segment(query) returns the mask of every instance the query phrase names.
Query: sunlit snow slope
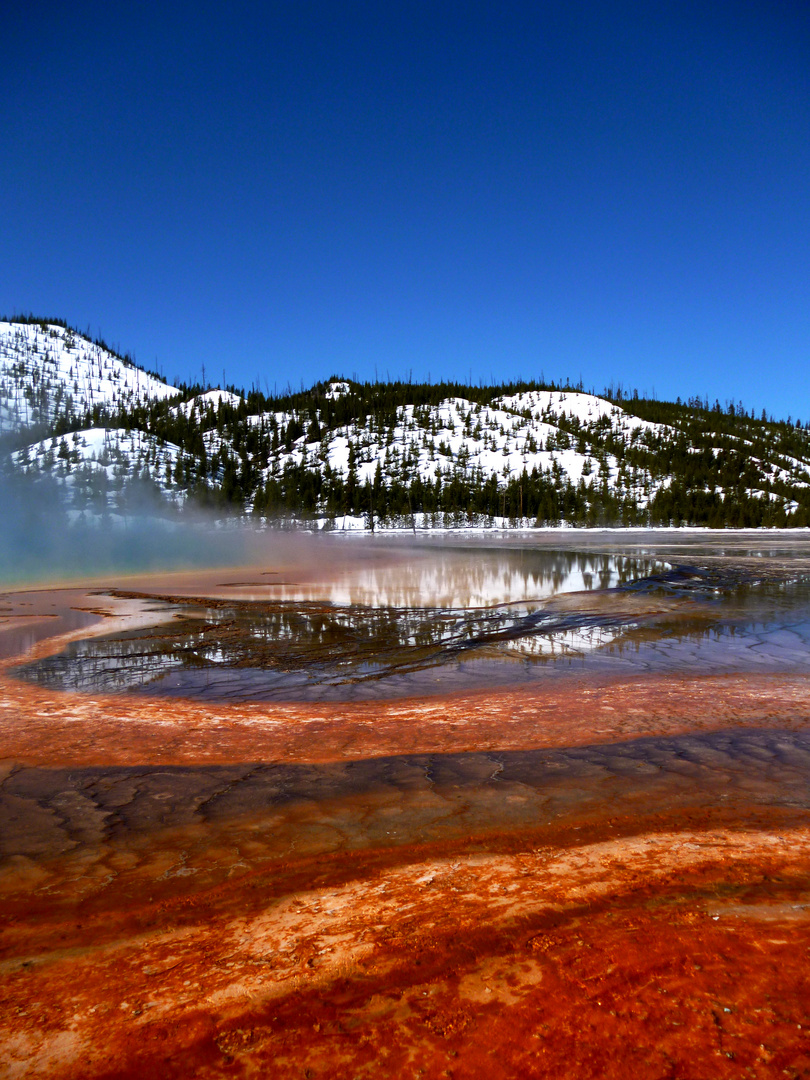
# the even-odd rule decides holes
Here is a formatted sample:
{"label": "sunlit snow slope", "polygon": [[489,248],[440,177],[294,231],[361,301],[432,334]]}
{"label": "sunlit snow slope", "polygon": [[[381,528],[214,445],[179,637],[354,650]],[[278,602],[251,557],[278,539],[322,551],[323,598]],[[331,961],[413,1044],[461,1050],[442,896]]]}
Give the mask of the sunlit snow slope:
{"label": "sunlit snow slope", "polygon": [[639,401],[616,401],[569,389],[535,389],[509,394],[486,388],[454,388],[454,396],[444,396],[433,387],[384,384],[369,386],[338,379],[274,400],[229,389],[191,388],[184,393],[80,334],[55,324],[0,322],[0,433],[13,471],[33,479],[52,477],[76,510],[122,509],[145,492],[179,506],[191,496],[213,507],[252,513],[256,519],[299,520],[342,528],[578,522],[582,524],[714,523],[810,524],[810,438],[807,427],[696,405],[654,403],[645,411]]}
{"label": "sunlit snow slope", "polygon": [[75,332],[57,325],[0,322],[0,431],[17,430],[34,425],[50,425],[61,415],[69,417],[82,415],[97,405],[113,410],[127,408],[150,399],[171,397],[179,393],[176,389]]}

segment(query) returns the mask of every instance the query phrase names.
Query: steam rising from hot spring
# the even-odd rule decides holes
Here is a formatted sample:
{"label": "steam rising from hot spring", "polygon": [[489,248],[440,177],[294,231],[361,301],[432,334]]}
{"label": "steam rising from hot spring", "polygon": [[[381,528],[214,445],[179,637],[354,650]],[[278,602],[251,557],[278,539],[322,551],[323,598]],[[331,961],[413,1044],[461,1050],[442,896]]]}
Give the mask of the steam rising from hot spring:
{"label": "steam rising from hot spring", "polygon": [[216,513],[189,507],[173,508],[147,485],[129,484],[126,498],[112,509],[77,511],[61,486],[47,477],[32,478],[0,472],[0,506],[3,516],[0,528],[0,584],[46,583],[78,578],[203,568],[267,565],[293,567],[298,581],[321,575],[335,565],[371,565],[384,558],[379,545],[356,535],[346,544],[298,531],[258,527],[225,512]]}
{"label": "steam rising from hot spring", "polygon": [[125,504],[103,513],[79,512],[69,506],[58,484],[12,476],[0,476],[0,504],[4,516],[0,530],[0,581],[7,583],[56,580],[113,572],[123,574],[208,565],[234,565],[249,559],[251,531],[236,522],[192,512],[175,510],[153,498],[147,490],[137,491]]}

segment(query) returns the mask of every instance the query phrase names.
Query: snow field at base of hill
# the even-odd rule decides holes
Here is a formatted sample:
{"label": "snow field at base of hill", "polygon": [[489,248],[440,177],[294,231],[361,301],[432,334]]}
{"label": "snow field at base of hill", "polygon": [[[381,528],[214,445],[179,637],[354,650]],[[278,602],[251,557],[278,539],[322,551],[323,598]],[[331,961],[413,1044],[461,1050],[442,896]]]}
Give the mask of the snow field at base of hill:
{"label": "snow field at base of hill", "polygon": [[[375,523],[373,534],[381,536],[400,536],[404,533],[438,535],[444,534],[487,535],[501,532],[515,536],[524,532],[528,536],[544,533],[558,534],[563,533],[592,537],[598,534],[625,536],[628,532],[654,535],[665,533],[715,535],[718,530],[705,526],[686,525],[621,526],[578,526],[565,521],[542,525],[529,518],[513,519],[507,517],[476,515],[470,521],[466,515],[419,513],[398,519],[392,523]],[[330,532],[348,537],[370,533],[368,515],[338,515],[334,517],[318,517],[306,521],[278,518],[277,525],[306,533]],[[726,527],[722,532],[732,534],[750,534],[787,533],[799,535],[810,535],[810,527],[792,527],[787,529],[776,527],[738,528]]]}

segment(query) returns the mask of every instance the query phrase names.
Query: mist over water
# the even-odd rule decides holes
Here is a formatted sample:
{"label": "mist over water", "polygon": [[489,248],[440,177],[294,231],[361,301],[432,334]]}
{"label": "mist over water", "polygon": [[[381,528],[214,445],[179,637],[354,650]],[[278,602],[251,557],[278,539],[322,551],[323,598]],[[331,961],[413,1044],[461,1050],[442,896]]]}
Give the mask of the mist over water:
{"label": "mist over water", "polygon": [[257,540],[253,531],[235,520],[217,519],[192,510],[177,510],[155,498],[147,487],[133,487],[127,499],[112,512],[77,511],[69,505],[60,486],[44,478],[33,482],[25,478],[0,475],[0,506],[3,512],[0,533],[0,585],[17,585],[55,581],[114,573],[124,575],[149,571],[238,564],[248,560]]}
{"label": "mist over water", "polygon": [[[770,534],[654,537],[650,532],[504,535],[475,536],[322,534],[253,527],[243,521],[172,508],[145,487],[133,486],[112,513],[105,503],[92,512],[71,506],[54,483],[0,477],[4,521],[0,536],[0,584],[8,587],[102,577],[105,589],[121,589],[125,576],[146,575],[125,585],[155,600],[156,623],[74,642],[61,652],[18,670],[20,677],[63,689],[129,691],[230,700],[356,699],[408,695],[524,681],[576,666],[604,672],[666,670],[803,670],[810,661],[810,545],[805,537]],[[6,617],[28,619],[32,613],[10,606]]]}

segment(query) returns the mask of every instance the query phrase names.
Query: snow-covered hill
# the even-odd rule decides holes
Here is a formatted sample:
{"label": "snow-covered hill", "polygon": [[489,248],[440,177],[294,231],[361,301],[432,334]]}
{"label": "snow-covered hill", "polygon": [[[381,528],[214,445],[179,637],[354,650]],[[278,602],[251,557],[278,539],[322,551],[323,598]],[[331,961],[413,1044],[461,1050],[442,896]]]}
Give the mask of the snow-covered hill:
{"label": "snow-covered hill", "polygon": [[237,407],[243,400],[240,396],[231,392],[215,389],[198,395],[175,406],[176,410],[187,417],[203,418],[209,409],[215,412],[222,403],[232,407]]}
{"label": "snow-covered hill", "polygon": [[124,508],[132,502],[142,504],[148,496],[155,503],[168,496],[173,503],[184,502],[185,494],[181,486],[173,483],[182,454],[177,446],[136,430],[117,428],[89,428],[35,442],[11,455],[15,468],[20,474],[34,477],[46,475],[60,482],[71,508],[98,513]]}
{"label": "snow-covered hill", "polygon": [[8,460],[17,473],[55,478],[76,510],[121,508],[147,494],[180,506],[189,496],[260,517],[354,526],[561,522],[641,524],[652,521],[731,523],[810,523],[810,436],[804,428],[705,407],[617,401],[569,389],[530,389],[514,394],[456,387],[443,396],[432,387],[383,384],[371,387],[337,379],[272,403],[254,391],[244,397],[228,389],[178,390],[74,331],[53,324],[0,323],[0,431],[17,441]]}
{"label": "snow-covered hill", "polygon": [[[373,483],[379,469],[383,477],[408,485],[416,478],[431,483],[443,476],[446,483],[456,478],[471,482],[495,476],[500,484],[535,472],[558,476],[575,484],[620,486],[642,506],[669,478],[663,477],[654,482],[648,474],[624,470],[617,456],[609,452],[597,461],[591,445],[593,432],[601,426],[628,443],[650,435],[667,436],[669,429],[626,414],[620,407],[593,395],[568,391],[536,391],[497,399],[487,406],[457,396],[430,406],[398,406],[395,423],[379,432],[371,416],[324,434],[312,441],[303,433],[290,447],[271,452],[262,473],[265,484],[292,468],[326,466],[346,481],[353,472],[357,484]],[[282,431],[301,418],[287,412],[254,416],[249,419],[272,442],[272,430]],[[221,449],[224,441],[211,431],[207,437],[209,454]],[[327,394],[335,396],[340,384],[330,384]]]}
{"label": "snow-covered hill", "polygon": [[66,417],[81,416],[98,405],[113,411],[152,399],[168,398],[177,395],[177,390],[73,331],[54,324],[0,322],[0,432],[17,431],[27,427],[52,425],[59,415]]}

